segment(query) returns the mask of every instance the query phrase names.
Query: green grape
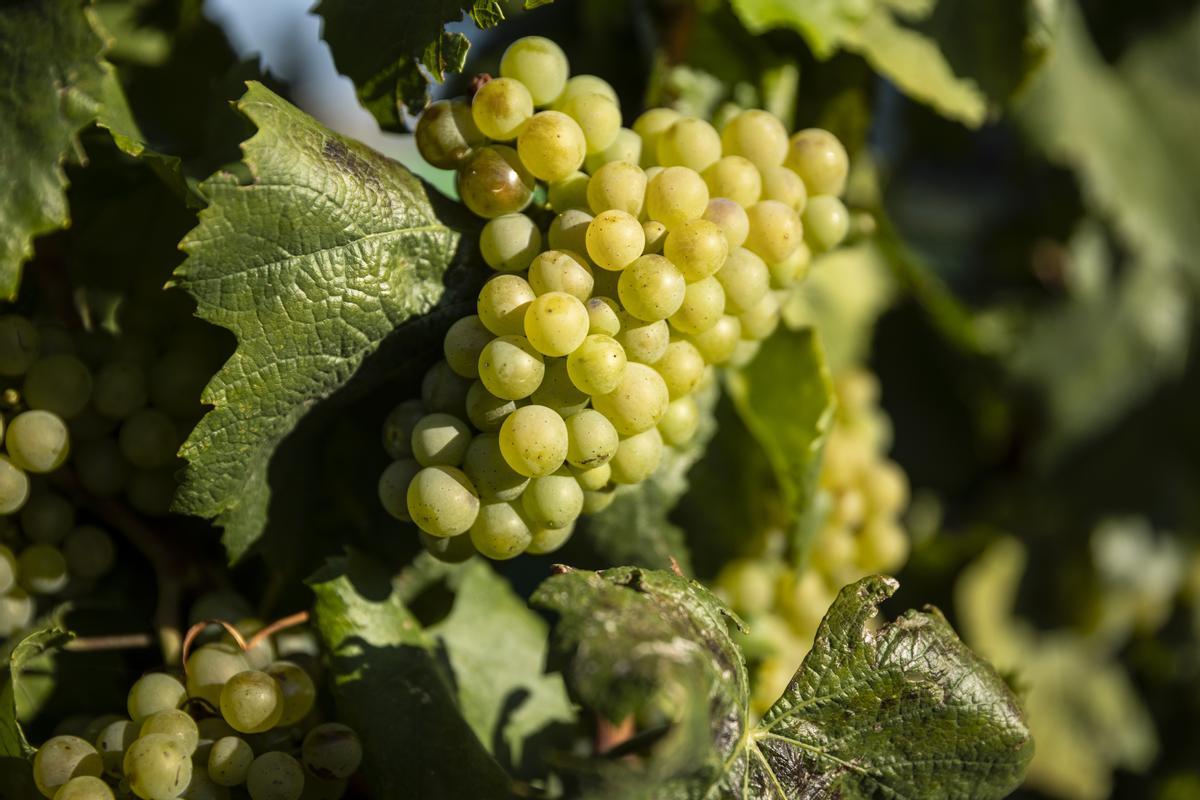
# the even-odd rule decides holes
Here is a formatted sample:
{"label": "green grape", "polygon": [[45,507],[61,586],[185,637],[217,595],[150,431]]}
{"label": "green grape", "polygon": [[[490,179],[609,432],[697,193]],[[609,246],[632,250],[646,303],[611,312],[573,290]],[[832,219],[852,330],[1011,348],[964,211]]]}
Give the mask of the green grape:
{"label": "green grape", "polygon": [[250,766],[254,759],[253,750],[245,740],[239,737],[231,735],[219,739],[213,743],[207,762],[207,769],[210,778],[219,785],[230,787],[237,786],[245,782]]}
{"label": "green grape", "polygon": [[723,597],[732,608],[748,617],[758,617],[770,612],[774,604],[775,577],[768,563],[748,558],[741,558],[729,562],[721,571],[717,579],[717,584]]}
{"label": "green grape", "polygon": [[608,210],[597,215],[588,226],[585,239],[587,255],[595,264],[605,269],[616,271],[623,269],[642,254],[645,244],[645,235],[640,222],[630,214],[620,210]]}
{"label": "green grape", "polygon": [[434,558],[445,563],[455,564],[464,562],[477,554],[476,550],[467,533],[451,537],[437,537],[431,536],[423,531],[419,531],[419,537],[423,548]]}
{"label": "green grape", "polygon": [[567,470],[561,470],[555,474],[532,479],[528,487],[522,496],[522,505],[528,519],[537,527],[562,528],[572,523],[582,513],[583,501],[583,491],[574,477]]}
{"label": "green grape", "polygon": [[478,377],[478,361],[481,351],[494,336],[485,326],[477,315],[470,315],[457,320],[448,330],[443,341],[443,352],[446,362],[451,370],[461,377],[472,379]]}
{"label": "green grape", "polygon": [[847,152],[836,136],[822,129],[805,129],[791,136],[784,164],[798,174],[805,184],[809,195],[826,195],[839,196],[844,192],[849,165]]}
{"label": "green grape", "polygon": [[0,544],[0,595],[7,593],[17,582],[17,564],[16,559],[11,549],[7,545]]}
{"label": "green grape", "polygon": [[588,300],[593,290],[594,284],[593,272],[583,256],[569,251],[548,250],[535,257],[529,267],[528,280],[531,287],[538,296],[551,292],[565,292],[584,302]]}
{"label": "green grape", "polygon": [[631,436],[652,428],[662,418],[669,400],[667,388],[661,376],[651,367],[636,363],[629,363],[626,368],[620,385],[613,392],[593,397],[593,407],[610,420],[619,433],[625,436]]}
{"label": "green grape", "polygon": [[[608,486],[611,478],[611,467],[607,462],[588,469],[572,467],[571,471],[581,488],[586,491],[599,491]],[[614,454],[618,441],[617,437],[613,428],[612,450]]]}
{"label": "green grape", "polygon": [[148,390],[145,372],[137,363],[126,361],[115,361],[104,366],[96,375],[92,398],[92,402],[96,410],[103,415],[117,419],[123,419],[144,406],[148,399]]}
{"label": "green grape", "polygon": [[756,305],[738,315],[741,327],[741,334],[744,339],[755,340],[763,340],[772,334],[779,324],[780,318],[780,300],[772,293],[767,291]]}
{"label": "green grape", "polygon": [[155,734],[160,734],[172,737],[180,744],[189,755],[195,752],[199,738],[199,733],[196,723],[188,713],[179,709],[167,709],[151,715],[143,721],[139,733],[139,738]]}
{"label": "green grape", "polygon": [[278,682],[272,677],[264,672],[256,670],[247,670],[231,676],[220,691],[220,714],[232,728],[241,733],[261,733],[274,727],[281,718],[283,710],[283,694]]}
{"label": "green grape", "polygon": [[721,157],[721,145],[720,136],[710,123],[694,117],[680,117],[658,136],[656,142],[657,163],[665,167],[680,166],[702,172]]}
{"label": "green grape", "polygon": [[459,469],[446,466],[425,467],[416,474],[410,484],[407,497],[409,513],[415,523],[423,530],[431,535],[446,537],[461,534],[470,528],[478,512],[479,498],[469,478]]}
{"label": "green grape", "polygon": [[402,521],[411,521],[408,511],[407,500],[408,487],[421,466],[416,460],[409,458],[395,460],[384,470],[379,479],[377,487],[381,504],[390,515]]}
{"label": "green grape", "polygon": [[303,767],[294,757],[283,752],[274,751],[264,753],[253,760],[247,772],[245,785],[251,800],[299,800],[303,792],[305,777]]}
{"label": "green grape", "polygon": [[781,121],[769,112],[757,109],[750,109],[741,112],[725,125],[720,134],[724,153],[745,157],[762,170],[781,164],[788,152],[788,139],[786,129]]}
{"label": "green grape", "polygon": [[201,764],[207,764],[212,749],[215,742],[227,736],[233,736],[236,732],[220,717],[208,717],[197,721],[199,738],[196,750],[193,754],[193,758]]}
{"label": "green grape", "polygon": [[620,330],[619,308],[614,300],[606,296],[588,298],[585,304],[589,317],[589,334],[597,334],[615,336]]}
{"label": "green grape", "polygon": [[611,479],[615,484],[636,484],[648,478],[657,468],[662,458],[664,445],[662,437],[657,428],[652,427],[643,432],[622,439],[613,458],[609,463],[612,468]]}
{"label": "green grape", "polygon": [[542,526],[532,528],[532,537],[526,552],[532,555],[544,555],[555,551],[562,547],[574,532],[575,523],[573,522],[560,528],[553,528]]}
{"label": "green grape", "polygon": [[635,217],[642,211],[647,181],[645,174],[637,164],[623,161],[615,161],[600,166],[592,175],[587,187],[587,198],[589,207],[594,214],[600,214],[609,210],[619,210]]}
{"label": "green grape", "polygon": [[32,598],[22,589],[18,587],[12,587],[6,595],[0,596],[0,636],[8,637],[19,631],[24,629],[32,623],[36,609]]}
{"label": "green grape", "polygon": [[425,411],[420,401],[415,399],[402,402],[393,409],[385,419],[382,431],[382,439],[385,451],[393,460],[411,456],[411,432],[417,421],[424,416]]}
{"label": "green grape", "polygon": [[812,254],[810,248],[802,242],[789,256],[781,261],[768,263],[768,268],[770,272],[772,289],[788,289],[805,277],[809,268]]}
{"label": "green grape", "polygon": [[42,474],[54,471],[66,460],[70,448],[69,433],[65,422],[57,414],[44,410],[33,410],[20,413],[9,422],[5,436],[5,446],[11,462],[25,471]]}
{"label": "green grape", "polygon": [[155,408],[144,408],[129,416],[122,424],[117,441],[125,458],[135,467],[150,468],[168,465],[175,459],[177,449],[180,443],[179,436],[172,419],[165,413]]}
{"label": "green grape", "polygon": [[723,285],[714,277],[708,277],[687,285],[683,302],[678,310],[669,320],[671,327],[685,334],[697,334],[709,329],[719,320],[724,312],[726,300]]}
{"label": "green grape", "polygon": [[616,139],[621,127],[621,112],[617,102],[604,94],[593,92],[575,94],[561,103],[560,110],[576,121],[583,132],[586,143],[586,152],[590,154],[605,151]]}
{"label": "green grape", "polygon": [[532,394],[542,382],[545,374],[544,356],[523,336],[505,335],[494,339],[485,346],[480,354],[478,368],[480,379],[487,391],[496,397],[507,400],[520,400]]}
{"label": "green grape", "polygon": [[188,691],[176,678],[164,673],[148,673],[137,680],[131,688],[127,698],[127,708],[130,718],[139,725],[148,717],[160,711],[178,708],[187,697]]}
{"label": "green grape", "polygon": [[615,499],[616,494],[614,489],[607,489],[602,491],[585,491],[584,510],[584,514],[597,514],[609,507]]}
{"label": "green grape", "polygon": [[515,557],[525,551],[531,539],[531,531],[528,523],[515,503],[506,501],[496,501],[482,504],[478,515],[470,529],[470,539],[473,546],[478,552],[489,558],[496,560],[505,560]]}
{"label": "green grape", "polygon": [[66,561],[61,551],[52,545],[39,544],[27,547],[18,556],[16,565],[21,586],[31,593],[39,595],[51,595],[59,592],[67,586],[68,574]]}
{"label": "green grape", "polygon": [[618,285],[619,299],[628,313],[646,322],[652,322],[668,318],[679,309],[685,299],[686,285],[684,275],[671,261],[660,255],[644,255],[638,258],[621,273]]}
{"label": "green grape", "polygon": [[729,245],[721,229],[715,223],[700,219],[695,219],[680,224],[668,233],[664,245],[664,254],[681,272],[688,282],[698,281],[715,274],[724,262],[729,252]]}
{"label": "green grape", "polygon": [[690,396],[685,396],[674,400],[670,403],[664,416],[657,425],[657,429],[666,444],[673,447],[681,447],[691,441],[698,427],[699,421],[699,410],[694,398]]}
{"label": "green grape", "polygon": [[500,73],[503,77],[514,79],[526,86],[535,106],[546,106],[554,102],[563,92],[569,73],[569,63],[563,50],[552,40],[538,36],[528,36],[518,39],[508,46],[500,60]]}
{"label": "green grape", "polygon": [[896,515],[908,504],[909,492],[908,478],[902,468],[890,461],[882,460],[866,472],[863,483],[868,505],[873,513],[879,515]]}
{"label": "green grape", "polygon": [[542,383],[532,395],[530,399],[533,404],[549,408],[564,418],[586,407],[590,398],[574,384],[569,374],[567,360],[563,358],[555,358],[550,360],[546,367],[546,373]]}
{"label": "green grape", "polygon": [[739,318],[724,314],[713,326],[702,332],[691,336],[690,340],[709,364],[721,364],[731,357],[741,338],[741,328]]}
{"label": "green grape", "polygon": [[589,318],[585,307],[579,298],[565,292],[554,291],[541,294],[530,304],[524,319],[524,330],[527,340],[543,355],[553,357],[565,356],[577,348],[588,334]]}
{"label": "green grape", "polygon": [[194,761],[191,779],[182,796],[182,800],[230,800],[230,793],[228,789],[214,782],[209,775],[207,769],[203,765],[203,761]]}
{"label": "green grape", "polygon": [[821,253],[834,248],[843,241],[849,229],[849,214],[844,204],[837,197],[829,195],[817,195],[812,197],[802,216],[805,241],[813,252]]}
{"label": "green grape", "polygon": [[79,776],[70,780],[55,793],[54,800],[114,800],[113,792],[101,778],[90,776]]}
{"label": "green grape", "polygon": [[537,405],[530,405],[519,408],[505,419],[499,435],[499,443],[505,460],[513,470],[527,477],[539,477],[555,473],[562,465],[566,458],[568,439],[566,426],[561,416],[550,408]]}
{"label": "green grape", "polygon": [[422,158],[432,166],[442,169],[454,169],[461,165],[475,148],[487,143],[487,139],[475,124],[470,106],[463,102],[455,100],[440,100],[432,103],[423,111],[414,131],[414,138]]}
{"label": "green grape", "polygon": [[559,181],[548,184],[548,201],[552,210],[558,213],[571,209],[588,209],[588,203],[587,191],[590,181],[589,176],[581,171],[576,171]]}
{"label": "green grape", "polygon": [[660,222],[653,220],[648,220],[642,223],[646,244],[644,248],[644,254],[662,254],[667,236],[668,232],[666,226]]}
{"label": "green grape", "polygon": [[40,338],[37,328],[26,318],[15,315],[6,315],[0,318],[0,375],[7,377],[16,377],[24,374],[37,359],[40,347]]}
{"label": "green grape", "polygon": [[740,314],[756,306],[769,291],[770,277],[767,266],[759,256],[744,248],[738,248],[730,253],[724,264],[714,276],[724,289],[725,309],[732,314]]}
{"label": "green grape", "polygon": [[497,336],[522,335],[524,330],[524,317],[529,306],[537,295],[525,279],[516,275],[502,274],[489,279],[481,289],[477,302],[477,312],[484,326]]}
{"label": "green grape", "polygon": [[465,397],[472,381],[454,372],[446,360],[440,360],[431,366],[422,379],[421,392],[422,406],[431,413],[443,413],[461,417],[465,416]]}
{"label": "green grape", "polygon": [[12,514],[22,508],[28,499],[30,492],[30,482],[26,473],[10,461],[8,457],[0,455],[0,515]]}
{"label": "green grape", "polygon": [[152,470],[146,469],[136,470],[131,474],[126,489],[126,499],[130,506],[140,514],[153,517],[167,514],[170,510],[177,484],[174,468],[168,467]]}
{"label": "green grape", "polygon": [[[784,166],[774,166],[764,170],[762,174],[762,199],[771,200],[781,202],[799,212],[803,211],[808,200],[807,190],[804,183],[796,173]],[[743,205],[749,206],[750,202]]]}
{"label": "green grape", "polygon": [[659,140],[662,136],[681,116],[678,112],[669,108],[661,107],[649,109],[639,116],[633,125],[634,132],[638,134],[642,141],[642,148],[640,166],[647,167],[657,165],[658,161],[657,149]]}
{"label": "green grape", "polygon": [[61,787],[73,778],[84,776],[100,777],[103,770],[103,761],[93,746],[79,737],[67,735],[53,737],[45,742],[34,755],[32,772],[37,789],[46,797],[52,798]]}
{"label": "green grape", "polygon": [[20,512],[21,530],[27,540],[41,544],[56,544],[66,537],[75,524],[75,510],[73,505],[60,495],[47,489],[38,489]]}
{"label": "green grape", "polygon": [[726,240],[728,251],[743,246],[749,230],[749,220],[745,210],[742,206],[727,198],[717,197],[710,200],[703,215],[703,220],[713,223],[721,230]]}
{"label": "green grape", "polygon": [[800,218],[791,207],[775,200],[763,200],[747,209],[749,224],[749,232],[744,246],[768,263],[785,260],[803,240],[803,233]]}
{"label": "green grape", "polygon": [[32,365],[25,374],[23,389],[24,400],[32,408],[52,412],[65,419],[69,419],[84,410],[90,398],[92,389],[92,376],[86,365],[72,354],[57,354],[43,357]]}
{"label": "green grape", "polygon": [[496,141],[508,141],[516,138],[533,114],[533,100],[527,87],[520,81],[504,77],[491,80],[481,86],[472,99],[471,105],[472,117],[478,129],[487,137]]}
{"label": "green grape", "polygon": [[101,730],[95,741],[95,748],[100,754],[102,759],[104,772],[113,777],[118,777],[122,774],[124,754],[128,748],[139,736],[139,725],[127,719],[119,719],[110,723]]}
{"label": "green grape", "polygon": [[186,692],[189,697],[203,699],[214,710],[219,709],[222,687],[235,675],[248,670],[250,666],[243,651],[239,647],[222,643],[205,644],[191,653],[187,661],[186,679],[187,683]]}
{"label": "green grape", "polygon": [[439,465],[460,466],[471,437],[470,427],[459,418],[449,414],[437,413],[428,415],[418,421],[413,431],[412,449],[414,457],[423,467]]}
{"label": "green grape", "polygon": [[701,218],[710,199],[707,186],[701,176],[693,170],[683,166],[671,166],[650,177],[647,185],[645,205],[650,218],[661,222],[670,230],[687,221]]}
{"label": "green grape", "polygon": [[619,384],[627,362],[625,351],[617,341],[610,336],[599,334],[591,334],[586,337],[582,344],[566,358],[566,367],[570,380],[579,391],[587,395],[604,394],[614,390]]}
{"label": "green grape", "polygon": [[459,167],[456,174],[456,188],[461,199],[471,212],[486,219],[521,211],[531,202],[536,180],[520,160],[517,151],[509,146],[492,145],[474,149]]}
{"label": "green grape", "polygon": [[[276,658],[274,643],[272,638],[268,637],[261,640],[249,649],[243,652],[251,670],[264,671]],[[266,626],[261,620],[254,617],[244,617],[236,622],[235,627],[246,641]],[[222,634],[221,643],[231,646],[240,646],[230,634],[227,632]]]}
{"label": "green grape", "polygon": [[466,409],[468,418],[473,426],[482,432],[493,432],[498,431],[505,417],[517,408],[516,401],[499,398],[489,392],[483,382],[478,380],[471,385],[466,398]]}
{"label": "green grape", "polygon": [[579,74],[568,79],[562,93],[554,100],[554,107],[560,110],[570,100],[578,96],[590,94],[600,94],[609,99],[614,103],[619,105],[618,95],[611,85],[603,79],[597,76],[589,74]]}
{"label": "green grape", "polygon": [[362,745],[357,735],[348,726],[337,723],[326,723],[315,727],[305,736],[302,747],[302,755],[304,763],[312,773],[318,777],[326,780],[348,778],[356,772],[362,760]]}
{"label": "green grape", "polygon": [[763,180],[754,164],[747,159],[736,155],[727,155],[710,165],[702,174],[711,197],[722,197],[727,198],[743,206],[749,206],[758,201],[764,189]]}
{"label": "green grape", "polygon": [[662,357],[652,366],[662,377],[667,387],[669,398],[673,401],[691,394],[697,387],[703,377],[706,365],[704,359],[694,345],[685,340],[678,339],[671,341]]}
{"label": "green grape", "polygon": [[636,165],[640,162],[642,147],[642,139],[636,132],[627,128],[620,128],[611,144],[600,152],[589,154],[585,160],[585,170],[593,175],[598,169],[607,164],[617,162],[625,162]]}
{"label": "green grape", "polygon": [[498,272],[519,272],[527,268],[534,257],[541,249],[541,234],[537,227],[529,217],[521,213],[503,214],[489,220],[484,226],[480,234],[479,243],[481,254],[487,264]]}
{"label": "green grape", "polygon": [[586,254],[586,234],[593,219],[592,215],[582,208],[570,208],[556,215],[548,230],[547,239],[550,248],[581,254]]}
{"label": "green grape", "polygon": [[628,361],[643,364],[652,364],[659,360],[665,352],[670,340],[670,330],[666,322],[661,320],[649,323],[640,320],[622,311],[620,316],[621,328],[615,337],[624,350]]}
{"label": "green grape", "polygon": [[90,525],[81,525],[69,533],[64,544],[63,551],[70,574],[86,580],[94,580],[108,573],[115,563],[116,551],[111,537],[100,528]]}
{"label": "green grape", "polygon": [[307,672],[297,664],[290,661],[282,660],[273,662],[265,671],[279,683],[283,697],[283,712],[278,722],[278,726],[288,726],[300,722],[314,708],[316,697],[316,689],[312,679]]}
{"label": "green grape", "polygon": [[476,436],[469,447],[464,462],[464,471],[477,489],[480,496],[489,501],[509,501],[516,500],[528,485],[529,478],[516,472],[507,462],[501,448],[498,433],[484,433]]}
{"label": "green grape", "polygon": [[573,118],[559,111],[549,110],[537,113],[524,125],[517,139],[517,149],[522,162],[533,176],[546,182],[557,182],[565,179],[580,169],[584,162],[586,147],[584,131]]}

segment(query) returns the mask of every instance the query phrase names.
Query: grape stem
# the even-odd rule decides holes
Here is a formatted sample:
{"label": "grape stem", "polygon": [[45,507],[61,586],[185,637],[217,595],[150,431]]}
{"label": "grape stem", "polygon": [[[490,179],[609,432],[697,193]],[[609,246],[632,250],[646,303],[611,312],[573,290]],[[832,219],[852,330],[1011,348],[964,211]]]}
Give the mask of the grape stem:
{"label": "grape stem", "polygon": [[76,638],[65,645],[64,649],[68,651],[84,652],[147,648],[155,645],[155,637],[149,633],[133,633],[104,636]]}
{"label": "grape stem", "polygon": [[192,646],[197,637],[211,625],[218,625],[225,629],[243,651],[251,651],[270,636],[284,629],[307,623],[310,618],[309,612],[305,610],[281,618],[257,631],[249,640],[245,639],[236,626],[226,620],[216,619],[201,620],[189,627],[182,641],[181,656],[185,677],[188,671],[187,665]]}

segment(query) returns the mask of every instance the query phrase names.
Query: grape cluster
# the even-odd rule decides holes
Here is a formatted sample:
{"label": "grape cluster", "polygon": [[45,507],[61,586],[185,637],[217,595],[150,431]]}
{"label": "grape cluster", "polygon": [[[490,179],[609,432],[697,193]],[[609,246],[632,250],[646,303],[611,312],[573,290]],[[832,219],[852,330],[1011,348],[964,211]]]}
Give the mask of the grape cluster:
{"label": "grape cluster", "polygon": [[890,443],[890,422],[878,404],[879,384],[870,372],[851,369],[836,380],[838,411],[825,447],[816,502],[822,522],[813,540],[807,569],[797,571],[780,558],[748,557],[728,563],[716,580],[717,591],[748,624],[751,630],[744,643],[747,654],[756,664],[753,705],[761,714],[778,698],[811,645],[818,626],[840,588],[870,574],[895,572],[906,562],[911,545],[898,518],[908,503],[908,481],[903,469],[884,455]]}
{"label": "grape cluster", "polygon": [[[482,287],[475,314],[457,321],[445,335],[444,358],[425,375],[420,399],[399,404],[384,422],[384,446],[394,460],[378,482],[381,501],[392,516],[417,523],[427,548],[444,559],[460,559],[478,552],[495,559],[551,552],[567,540],[579,514],[597,512],[612,502],[616,486],[638,484],[654,472],[666,448],[682,446],[692,438],[700,417],[693,393],[710,379],[712,365],[746,362],[779,322],[780,294],[805,274],[811,254],[837,246],[847,233],[848,214],[840,199],[849,169],[846,151],[833,134],[812,128],[789,137],[781,121],[764,110],[743,110],[717,131],[709,122],[662,107],[647,111],[626,129],[613,87],[594,75],[569,76],[567,58],[556,44],[539,36],[512,43],[501,58],[500,77],[483,82],[470,101],[436,101],[424,112],[414,132],[421,154],[432,166],[457,170],[457,192],[470,211],[488,220],[478,242],[483,259],[497,273]],[[539,182],[546,186],[546,202],[533,205]]]}
{"label": "grape cluster", "polygon": [[[294,635],[264,639],[245,651],[230,638],[205,644],[188,654],[184,676],[159,671],[141,676],[130,689],[125,715],[109,715],[64,726],[38,749],[33,762],[33,778],[42,795],[55,800],[112,800],[116,797],[135,797],[144,800],[225,800],[247,796],[252,800],[335,800],[343,795],[362,758],[362,745],[354,731],[340,722],[320,722],[315,679],[319,666],[307,646],[290,653],[284,642],[307,641]],[[247,634],[254,627],[238,626]]]}

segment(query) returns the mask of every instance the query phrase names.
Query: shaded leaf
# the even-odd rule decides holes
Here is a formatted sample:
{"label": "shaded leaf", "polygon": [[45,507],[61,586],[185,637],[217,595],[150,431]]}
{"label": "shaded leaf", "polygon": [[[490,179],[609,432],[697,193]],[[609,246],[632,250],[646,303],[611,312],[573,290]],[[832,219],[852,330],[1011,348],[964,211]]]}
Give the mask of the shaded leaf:
{"label": "shaded leaf", "polygon": [[66,630],[58,619],[52,619],[44,627],[25,634],[7,653],[7,663],[0,677],[0,758],[30,758],[35,750],[26,739],[17,718],[18,699],[22,692],[21,686],[22,670],[31,662],[48,652],[60,648],[74,638],[74,634]]}

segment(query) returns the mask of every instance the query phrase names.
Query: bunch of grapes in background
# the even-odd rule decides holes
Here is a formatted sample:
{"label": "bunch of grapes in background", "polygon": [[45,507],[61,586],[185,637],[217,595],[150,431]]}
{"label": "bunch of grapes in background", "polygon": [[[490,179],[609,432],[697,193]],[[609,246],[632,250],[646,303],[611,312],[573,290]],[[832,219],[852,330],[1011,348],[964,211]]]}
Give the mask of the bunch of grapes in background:
{"label": "bunch of grapes in background", "polygon": [[780,295],[805,276],[810,257],[838,245],[847,233],[848,213],[840,198],[849,168],[846,150],[832,134],[812,128],[789,136],[780,120],[764,110],[745,110],[728,117],[722,128],[667,108],[650,109],[625,129],[615,91],[592,74],[569,77],[567,59],[556,43],[532,36],[511,44],[501,60],[500,77],[482,83],[470,102],[438,101],[427,108],[416,127],[416,145],[434,167],[457,170],[457,192],[470,211],[488,220],[478,242],[483,259],[497,273],[482,287],[475,314],[457,321],[445,335],[444,356],[424,377],[420,399],[401,403],[386,419],[383,442],[393,460],[378,484],[382,503],[392,516],[417,523],[427,549],[450,561],[478,552],[495,559],[551,552],[566,542],[579,515],[604,509],[618,487],[636,485],[654,473],[668,447],[685,447],[696,433],[700,412],[693,394],[711,381],[714,365],[747,363],[779,322]]}
{"label": "bunch of grapes in background", "polygon": [[835,422],[826,442],[820,475],[820,490],[816,499],[817,525],[805,570],[797,570],[778,557],[748,557],[729,562],[715,581],[718,593],[751,628],[743,644],[748,657],[755,663],[752,705],[761,714],[779,697],[812,644],[818,626],[840,588],[870,574],[896,572],[908,559],[910,541],[899,519],[908,504],[908,479],[901,467],[886,457],[891,438],[890,422],[879,405],[879,385],[874,375],[864,370],[850,370],[836,380],[838,407]]}

